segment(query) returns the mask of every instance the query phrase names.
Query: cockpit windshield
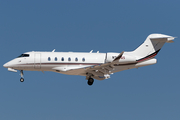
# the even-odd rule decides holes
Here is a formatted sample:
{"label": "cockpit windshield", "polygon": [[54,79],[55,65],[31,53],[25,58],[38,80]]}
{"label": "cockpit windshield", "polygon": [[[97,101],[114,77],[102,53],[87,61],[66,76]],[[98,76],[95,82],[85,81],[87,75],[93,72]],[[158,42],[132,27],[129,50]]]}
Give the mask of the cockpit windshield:
{"label": "cockpit windshield", "polygon": [[21,57],[29,57],[29,54],[20,54],[22,55],[18,56],[18,58]]}

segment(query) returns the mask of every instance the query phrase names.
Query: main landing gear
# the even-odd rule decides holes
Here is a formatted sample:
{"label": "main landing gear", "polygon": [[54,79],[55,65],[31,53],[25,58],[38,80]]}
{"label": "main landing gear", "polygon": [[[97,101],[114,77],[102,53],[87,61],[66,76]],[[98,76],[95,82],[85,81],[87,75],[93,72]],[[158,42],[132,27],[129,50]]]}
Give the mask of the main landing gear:
{"label": "main landing gear", "polygon": [[94,79],[90,77],[88,80],[88,82],[87,82],[90,87],[93,83],[94,81]]}
{"label": "main landing gear", "polygon": [[21,74],[20,82],[24,82],[23,71],[24,70],[20,70],[20,76]]}
{"label": "main landing gear", "polygon": [[90,87],[93,83],[94,81],[95,80],[91,77],[94,75],[90,73],[86,73],[86,80],[88,80],[87,83]]}

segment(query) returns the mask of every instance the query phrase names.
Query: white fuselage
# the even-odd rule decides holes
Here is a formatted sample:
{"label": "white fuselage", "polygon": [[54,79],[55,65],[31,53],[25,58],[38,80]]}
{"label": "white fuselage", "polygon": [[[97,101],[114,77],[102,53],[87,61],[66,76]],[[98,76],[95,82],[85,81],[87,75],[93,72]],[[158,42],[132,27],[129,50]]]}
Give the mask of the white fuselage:
{"label": "white fuselage", "polygon": [[[106,57],[106,53],[91,53],[65,52],[26,52],[28,53],[24,53],[24,55],[30,55],[28,56],[23,56],[16,58],[9,62],[4,65],[5,67],[9,67],[13,69],[19,70],[38,71],[53,71],[63,73],[71,69],[75,69],[88,67],[105,63]],[[76,73],[76,75],[80,74],[84,74],[82,73]],[[56,69],[57,67],[58,69],[58,70]]]}
{"label": "white fuselage", "polygon": [[51,52],[28,52],[23,54],[7,63],[3,65],[6,68],[8,68],[8,70],[13,72],[17,72],[19,69],[21,73],[21,77],[20,81],[22,82],[24,81],[23,74],[23,70],[32,71],[51,71],[69,75],[78,75],[85,76],[88,81],[88,85],[92,85],[94,81],[94,79],[101,80],[107,79],[110,78],[110,75],[116,72],[117,72],[134,68],[155,64],[157,61],[155,57],[161,49],[164,44],[167,43],[172,43],[174,39],[174,37],[166,35],[160,34],[150,34],[146,39],[140,46],[133,51],[128,52],[114,53],[102,53],[96,52],[98,53],[92,53],[92,50],[90,53],[74,52],[54,52],[54,50]]}
{"label": "white fuselage", "polygon": [[[11,68],[17,70],[37,71],[50,71],[71,75],[79,75],[86,76],[86,68],[87,68],[100,65],[105,63],[109,63],[113,61],[119,54],[120,53],[90,53],[72,52],[28,52],[23,54],[19,57],[12,60],[4,65],[4,67]],[[139,64],[134,64],[134,62],[128,62],[131,64],[127,64],[128,57],[128,53],[125,53],[121,60],[121,66],[115,66],[111,72],[112,73],[128,69],[144,66],[157,63],[156,62],[156,60],[150,61],[150,63],[146,63],[141,65]],[[84,69],[79,69],[82,68]]]}

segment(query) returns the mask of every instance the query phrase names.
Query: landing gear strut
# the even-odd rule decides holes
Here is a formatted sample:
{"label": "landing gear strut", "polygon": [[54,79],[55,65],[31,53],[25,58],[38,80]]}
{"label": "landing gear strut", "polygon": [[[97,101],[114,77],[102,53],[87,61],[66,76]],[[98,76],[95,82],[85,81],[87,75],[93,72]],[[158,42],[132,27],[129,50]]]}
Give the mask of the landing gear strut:
{"label": "landing gear strut", "polygon": [[21,74],[20,82],[24,82],[23,74],[23,70],[20,70],[20,74],[21,72],[20,76]]}
{"label": "landing gear strut", "polygon": [[89,84],[91,87],[92,83],[93,85],[94,79],[90,77],[88,80],[87,84],[88,82],[88,86]]}

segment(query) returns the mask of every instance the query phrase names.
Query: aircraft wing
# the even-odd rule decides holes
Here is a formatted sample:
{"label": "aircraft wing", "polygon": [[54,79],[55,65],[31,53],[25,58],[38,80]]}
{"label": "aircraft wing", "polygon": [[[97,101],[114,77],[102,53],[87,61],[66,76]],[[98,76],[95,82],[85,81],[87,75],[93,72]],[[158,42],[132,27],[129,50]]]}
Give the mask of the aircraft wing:
{"label": "aircraft wing", "polygon": [[[118,66],[116,65],[120,66],[124,66],[123,64],[121,65],[118,64],[119,59],[121,58],[124,52],[124,51],[122,52],[111,62],[106,63],[102,64],[95,65],[87,67],[88,66],[81,66],[73,68],[72,67],[68,69],[65,69],[65,70],[60,67],[57,67],[53,69],[57,71],[56,72],[62,71],[61,72],[61,73],[66,72],[66,74],[73,75],[79,75],[88,76],[86,77],[90,76],[98,80],[102,80],[110,78],[110,75],[118,71],[115,71],[115,66]],[[126,70],[123,67],[122,68],[122,70]]]}
{"label": "aircraft wing", "polygon": [[112,62],[106,63],[99,65],[93,66],[86,68],[86,73],[90,74],[91,75],[92,73],[93,78],[100,80],[102,80],[110,78],[110,74],[113,74],[114,68],[117,63],[118,60],[119,62],[119,60],[122,56],[124,52],[124,51],[120,53]]}

